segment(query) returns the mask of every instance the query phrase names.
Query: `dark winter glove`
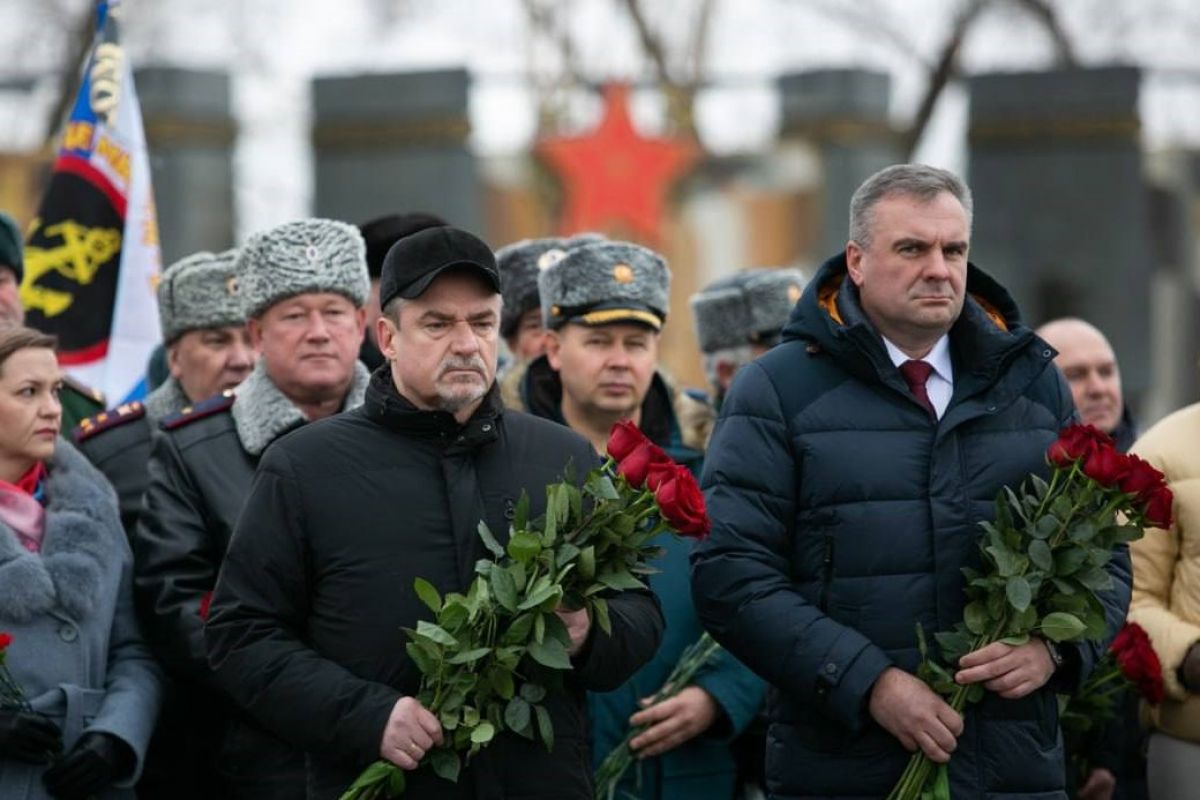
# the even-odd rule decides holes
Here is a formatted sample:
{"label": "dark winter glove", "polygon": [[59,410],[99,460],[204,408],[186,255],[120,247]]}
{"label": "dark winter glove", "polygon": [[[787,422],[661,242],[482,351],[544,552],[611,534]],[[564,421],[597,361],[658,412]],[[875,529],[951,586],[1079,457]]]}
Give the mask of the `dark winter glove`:
{"label": "dark winter glove", "polygon": [[81,800],[107,787],[117,780],[130,774],[135,766],[135,755],[129,746],[110,734],[94,732],[83,734],[69,753],[49,768],[41,777],[50,795],[61,800]]}
{"label": "dark winter glove", "polygon": [[0,758],[7,758],[35,764],[46,764],[52,755],[56,755],[62,751],[61,731],[57,726],[43,715],[15,710],[0,710]]}

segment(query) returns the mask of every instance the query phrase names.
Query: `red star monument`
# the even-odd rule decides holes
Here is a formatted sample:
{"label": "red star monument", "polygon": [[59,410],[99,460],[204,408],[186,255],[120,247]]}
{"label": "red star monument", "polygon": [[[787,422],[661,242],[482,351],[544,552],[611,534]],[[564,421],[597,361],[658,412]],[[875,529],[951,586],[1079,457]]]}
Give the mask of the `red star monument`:
{"label": "red star monument", "polygon": [[648,243],[659,239],[667,192],[673,181],[688,169],[700,155],[698,144],[689,139],[656,139],[643,137],[633,128],[628,110],[629,87],[620,83],[606,86],[604,116],[596,129],[584,136],[547,138],[537,143],[534,151],[551,166],[563,182],[566,195],[560,229],[564,235],[589,230],[627,229]]}

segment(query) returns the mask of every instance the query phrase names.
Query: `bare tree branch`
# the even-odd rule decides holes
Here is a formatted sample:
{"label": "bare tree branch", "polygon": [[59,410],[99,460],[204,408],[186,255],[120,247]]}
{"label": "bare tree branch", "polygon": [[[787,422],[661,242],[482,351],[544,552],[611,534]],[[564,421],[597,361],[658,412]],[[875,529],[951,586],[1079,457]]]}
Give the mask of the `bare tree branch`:
{"label": "bare tree branch", "polygon": [[1013,0],[1016,4],[1029,12],[1042,26],[1050,36],[1055,45],[1058,67],[1076,67],[1079,63],[1071,41],[1060,21],[1057,11],[1048,0]]}
{"label": "bare tree branch", "polygon": [[933,69],[935,65],[923,56],[916,44],[897,28],[886,20],[886,13],[875,3],[853,2],[847,3],[842,0],[810,0],[806,3],[816,11],[828,17],[847,23],[852,29],[865,35],[873,36],[893,46],[897,52],[912,59],[926,69]]}
{"label": "bare tree branch", "polygon": [[692,38],[689,49],[685,56],[690,64],[690,73],[687,79],[687,84],[693,92],[697,90],[703,80],[707,65],[708,34],[711,29],[711,23],[715,4],[714,0],[702,0],[693,25]]}
{"label": "bare tree branch", "polygon": [[903,135],[902,142],[904,160],[909,162],[931,118],[937,103],[946,86],[958,74],[958,58],[968,30],[989,0],[970,0],[956,19],[949,36],[944,43],[937,61],[930,70],[929,80],[924,94],[912,121]]}
{"label": "bare tree branch", "polygon": [[640,0],[623,0],[633,22],[644,51],[655,68],[659,82],[665,86],[675,85],[662,43],[658,36],[651,30],[643,12]]}

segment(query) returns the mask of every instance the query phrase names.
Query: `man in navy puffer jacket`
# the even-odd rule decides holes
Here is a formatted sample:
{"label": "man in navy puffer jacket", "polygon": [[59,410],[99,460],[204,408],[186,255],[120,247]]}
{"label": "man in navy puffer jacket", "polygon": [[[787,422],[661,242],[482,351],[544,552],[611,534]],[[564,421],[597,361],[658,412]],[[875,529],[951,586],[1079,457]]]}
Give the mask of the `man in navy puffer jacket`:
{"label": "man in navy puffer jacket", "polygon": [[[844,253],[827,261],[807,288],[784,331],[784,342],[738,374],[713,434],[703,478],[714,533],[693,555],[693,597],[702,622],[732,653],[772,684],[767,755],[768,790],[775,799],[883,797],[900,776],[910,751],[921,750],[939,762],[951,759],[951,789],[955,798],[1066,798],[1054,689],[1069,690],[1086,676],[1106,643],[1054,646],[1036,638],[1019,647],[995,644],[964,657],[956,677],[962,683],[982,682],[988,692],[963,719],[913,675],[919,662],[915,625],[939,632],[961,619],[964,605],[962,567],[977,562],[978,522],[991,518],[994,493],[1047,470],[1043,452],[1074,415],[1070,392],[1052,365],[1054,351],[1022,324],[1008,292],[967,260],[971,213],[970,192],[954,174],[925,166],[899,164],[868,178],[852,199],[850,240]],[[1103,596],[1112,637],[1124,617],[1130,593],[1129,555],[1121,551],[1109,566],[1115,586]]]}

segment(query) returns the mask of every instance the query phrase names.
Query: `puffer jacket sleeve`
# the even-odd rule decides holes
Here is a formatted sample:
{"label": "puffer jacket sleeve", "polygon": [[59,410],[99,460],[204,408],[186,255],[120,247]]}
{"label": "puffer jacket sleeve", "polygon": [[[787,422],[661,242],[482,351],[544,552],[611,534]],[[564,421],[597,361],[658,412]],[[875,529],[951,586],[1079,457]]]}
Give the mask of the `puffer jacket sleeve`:
{"label": "puffer jacket sleeve", "polygon": [[139,518],[133,542],[135,564],[134,589],[147,636],[156,653],[173,672],[207,685],[213,684],[206,662],[201,613],[203,599],[214,587],[221,556],[207,531],[202,500],[175,442],[169,435],[156,436],[148,468],[149,476],[143,512]]}
{"label": "puffer jacket sleeve", "polygon": [[739,372],[718,420],[707,456],[702,482],[713,527],[710,537],[692,552],[692,593],[701,622],[731,653],[765,679],[798,700],[818,709],[853,730],[865,721],[864,704],[877,677],[892,663],[884,651],[858,632],[831,619],[798,591],[792,580],[790,552],[795,531],[796,487],[804,477],[798,473],[778,390],[762,366],[754,362]]}
{"label": "puffer jacket sleeve", "polygon": [[217,582],[206,627],[209,662],[218,683],[245,709],[275,734],[298,747],[357,764],[376,760],[388,717],[401,694],[390,686],[361,678],[310,648],[302,639],[311,593],[304,525],[303,500],[298,491],[286,453],[276,446],[268,450],[261,462]]}
{"label": "puffer jacket sleeve", "polygon": [[[1176,523],[1168,530],[1147,528],[1144,537],[1130,544],[1135,579],[1129,620],[1138,624],[1146,631],[1162,664],[1165,690],[1168,696],[1178,701],[1184,700],[1190,695],[1179,680],[1178,671],[1191,647],[1200,641],[1200,626],[1179,616],[1172,608],[1171,597],[1178,562],[1189,534],[1176,512]],[[1153,429],[1134,446],[1133,451],[1165,473],[1169,486],[1173,476],[1166,456],[1172,443],[1162,440],[1159,429]],[[1167,436],[1177,436],[1179,431],[1166,428]]]}
{"label": "puffer jacket sleeve", "polygon": [[161,669],[143,640],[132,598],[132,559],[127,542],[122,535],[116,543],[123,550],[119,589],[110,632],[104,698],[99,710],[84,732],[105,732],[124,741],[136,755],[135,770],[116,785],[120,787],[134,786],[140,776],[149,743],[157,718],[162,696],[163,681]]}

